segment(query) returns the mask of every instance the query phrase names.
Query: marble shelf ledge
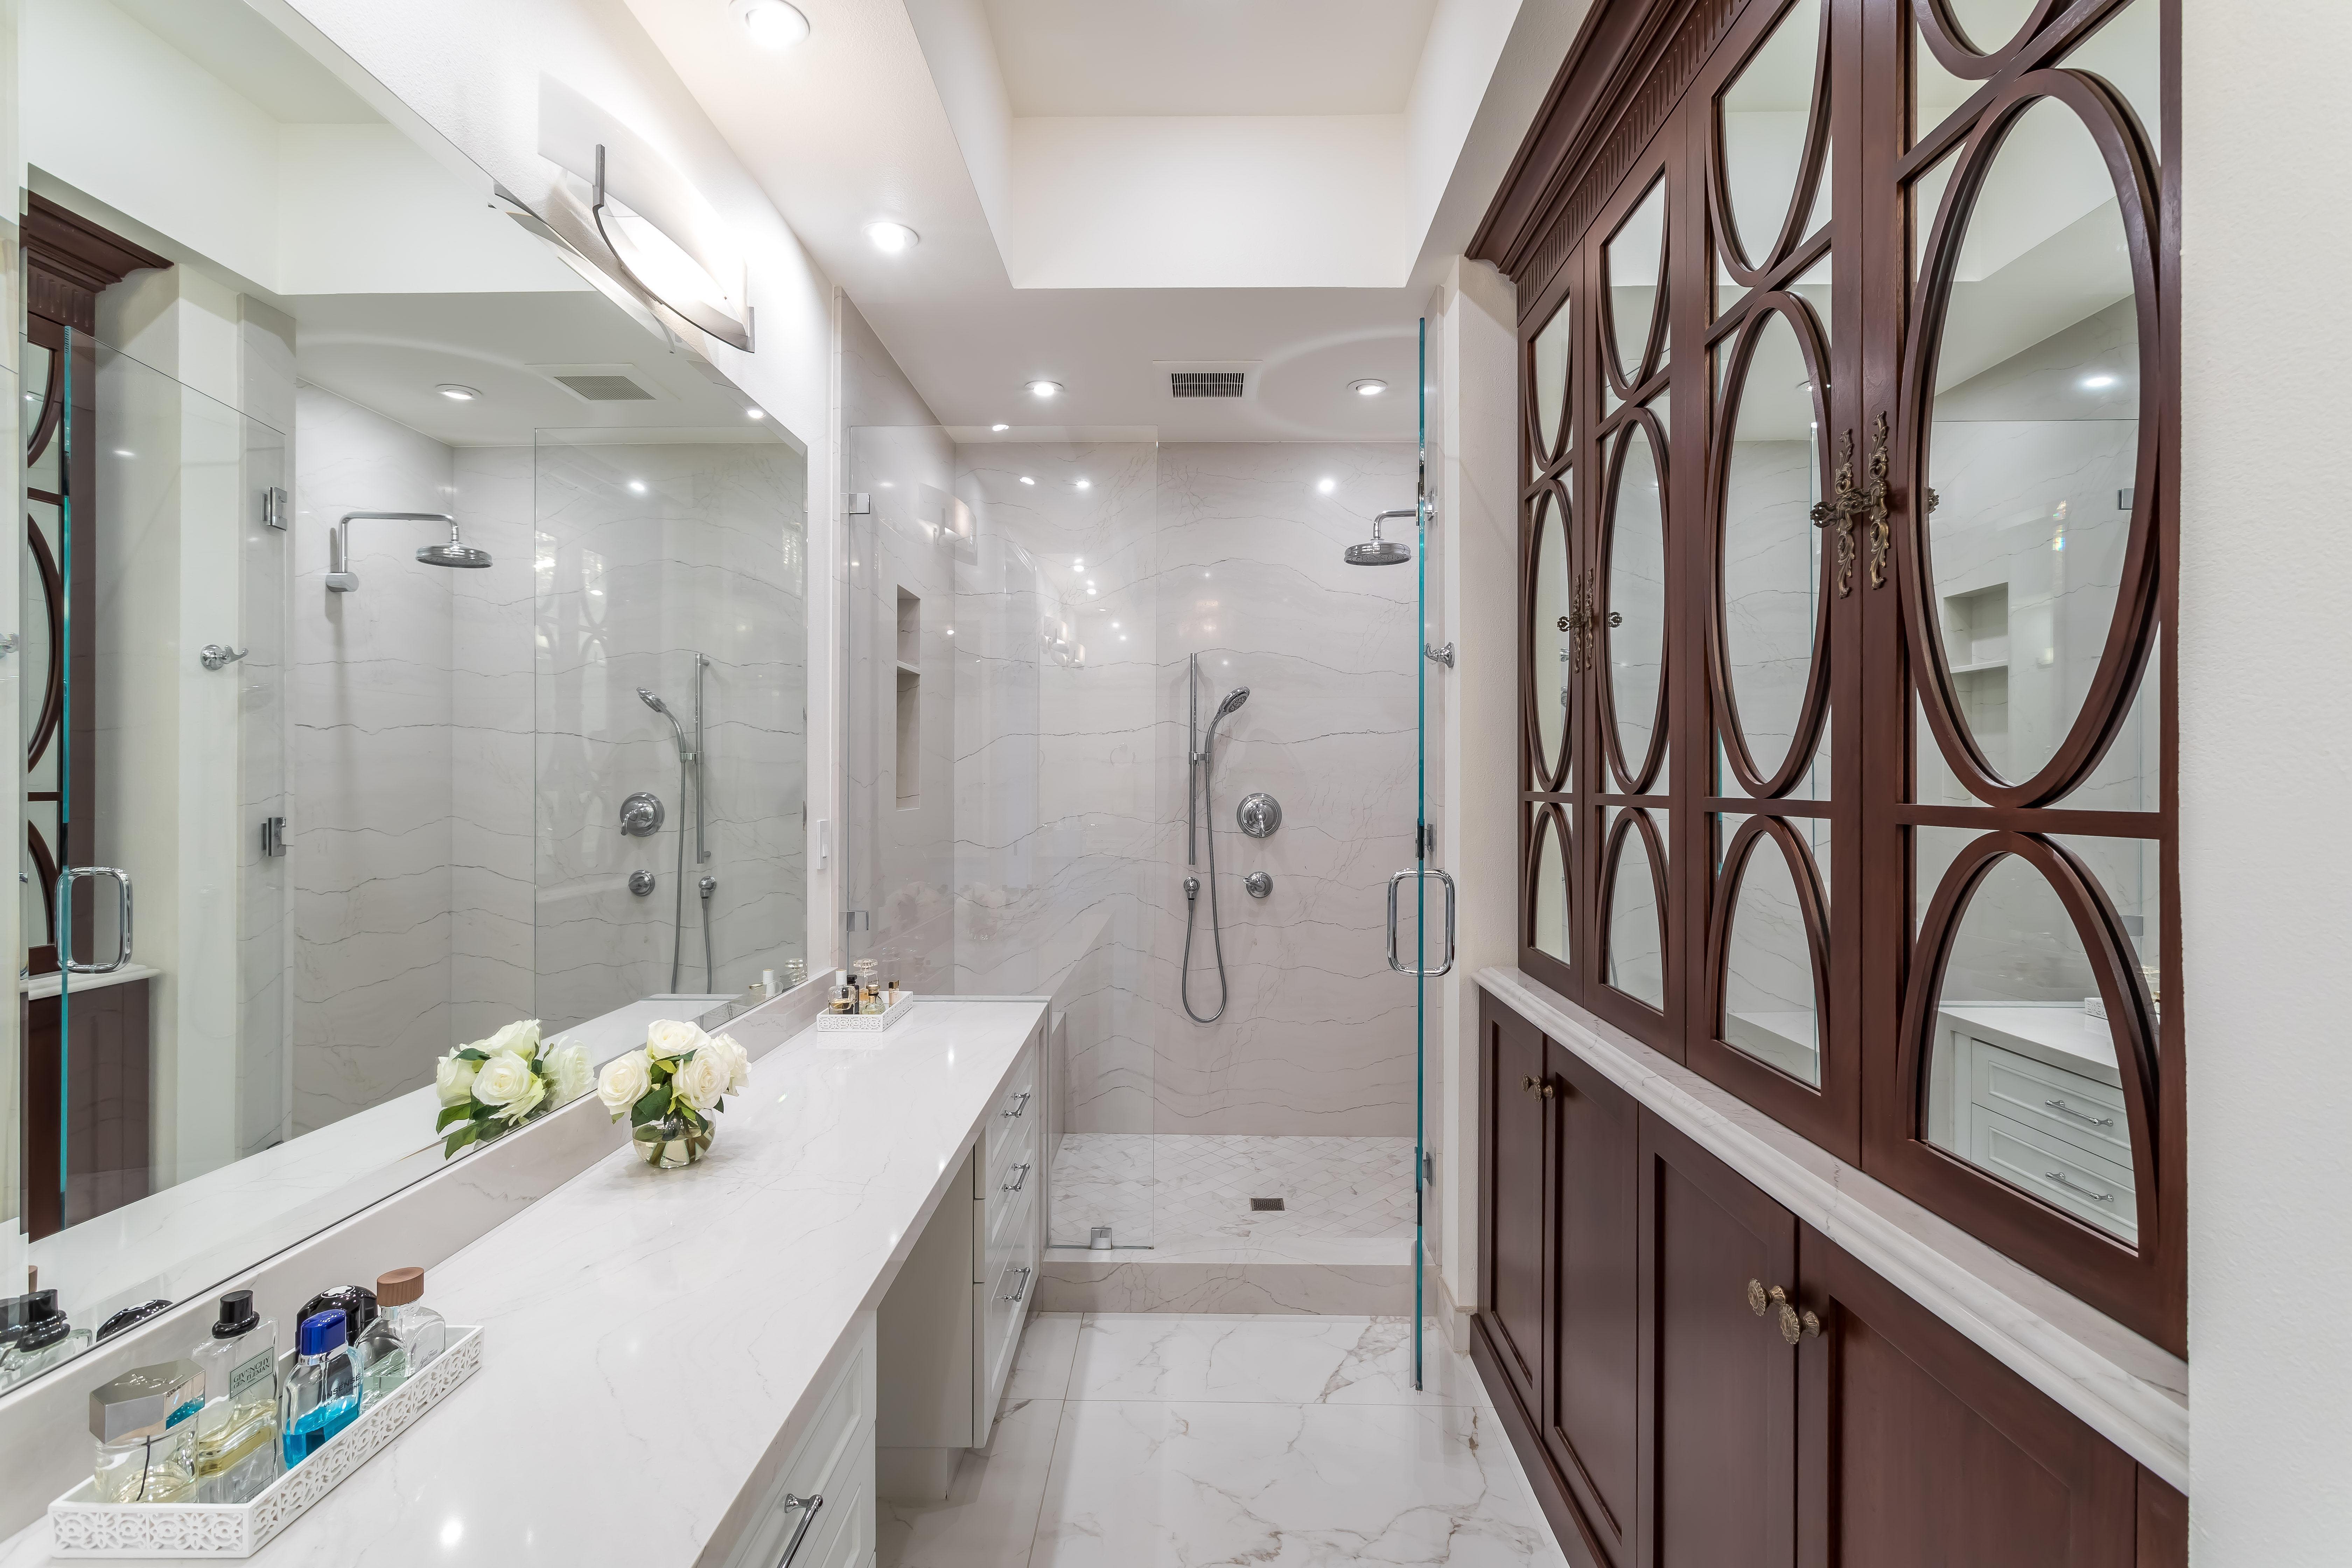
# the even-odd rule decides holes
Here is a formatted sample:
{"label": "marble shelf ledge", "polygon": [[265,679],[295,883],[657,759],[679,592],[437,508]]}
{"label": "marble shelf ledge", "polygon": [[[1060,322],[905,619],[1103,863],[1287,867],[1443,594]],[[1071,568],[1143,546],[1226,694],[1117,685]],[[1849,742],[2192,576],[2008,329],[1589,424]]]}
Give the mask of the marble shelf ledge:
{"label": "marble shelf ledge", "polygon": [[1855,1168],[1829,1154],[1718,1087],[1607,1025],[1519,971],[1489,967],[1476,974],[1477,984],[1821,1232],[2182,1492],[2189,1490],[2188,1364]]}
{"label": "marble shelf ledge", "polygon": [[[867,1052],[824,1051],[787,1009],[751,1014],[729,1026],[754,1056],[750,1089],[730,1102],[711,1155],[690,1170],[656,1173],[622,1147],[427,1271],[427,1300],[452,1321],[480,1325],[499,1348],[477,1375],[249,1560],[264,1568],[628,1563],[633,1568],[685,1568],[721,1557],[749,1505],[742,1500],[816,1413],[810,1406],[864,1314],[874,1310],[1003,1088],[1045,1005],[1045,1001],[931,1001]],[[45,1518],[0,1544],[0,1568],[40,1568],[56,1562]]]}

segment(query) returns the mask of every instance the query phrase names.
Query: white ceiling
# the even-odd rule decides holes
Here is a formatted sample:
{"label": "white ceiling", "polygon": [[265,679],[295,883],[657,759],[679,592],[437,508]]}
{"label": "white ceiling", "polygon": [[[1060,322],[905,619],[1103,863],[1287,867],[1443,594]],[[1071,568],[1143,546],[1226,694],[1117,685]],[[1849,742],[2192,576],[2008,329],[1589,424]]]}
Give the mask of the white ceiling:
{"label": "white ceiling", "polygon": [[[1141,40],[1188,16],[1208,41],[1189,57],[1194,83],[1225,69],[1253,94],[1287,75],[1301,79],[1293,104],[1333,89],[1321,62],[1338,57],[1394,100],[1404,37],[1417,26],[1433,39],[1430,9],[1376,0],[1349,6],[1301,0],[1080,5],[1075,0],[967,0],[959,36],[938,26],[954,0],[921,0],[931,32],[919,39],[908,0],[800,0],[814,28],[805,44],[778,54],[750,47],[724,6],[707,0],[626,0],[629,7],[826,272],[845,289],[944,425],[1038,426],[1155,426],[1163,440],[1400,439],[1412,436],[1415,326],[1447,261],[1465,245],[1570,42],[1590,0],[1445,0],[1444,6],[1508,34],[1458,107],[1466,132],[1439,159],[1424,229],[1403,245],[1393,288],[1016,288],[978,176],[1003,150],[961,143],[934,72],[969,72],[1008,115],[1034,54],[1017,43],[1011,62],[984,58],[1001,17],[1016,17],[1015,37],[1031,38],[1055,16],[1076,16],[1067,47],[1095,56],[1124,38],[1117,77],[1135,86],[1175,57],[1148,52]],[[1254,360],[1264,365],[1255,400],[1171,400],[1161,393],[1153,360]],[[900,256],[880,254],[864,238],[865,225],[884,217],[915,227],[922,243]],[[1019,391],[1034,376],[1061,381],[1068,392],[1047,412]],[[1367,401],[1347,388],[1363,375],[1389,380],[1391,395]]]}
{"label": "white ceiling", "polygon": [[986,14],[1014,116],[1365,115],[1399,113],[1405,110],[1436,0],[986,0]]}

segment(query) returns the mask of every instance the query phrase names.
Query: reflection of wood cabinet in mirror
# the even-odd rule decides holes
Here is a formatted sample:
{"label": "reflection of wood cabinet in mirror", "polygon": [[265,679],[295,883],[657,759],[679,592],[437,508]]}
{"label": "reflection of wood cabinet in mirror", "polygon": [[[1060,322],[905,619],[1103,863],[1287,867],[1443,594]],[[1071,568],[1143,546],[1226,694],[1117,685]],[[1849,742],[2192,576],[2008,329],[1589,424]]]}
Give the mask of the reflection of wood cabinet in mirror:
{"label": "reflection of wood cabinet in mirror", "polygon": [[28,1180],[26,1190],[26,1239],[37,1241],[69,1226],[82,1224],[147,1195],[153,1177],[150,1120],[151,968],[133,965],[109,976],[76,977],[70,1010],[70,1044],[60,1037],[65,1016],[55,974],[21,982],[26,1115],[22,1135]]}

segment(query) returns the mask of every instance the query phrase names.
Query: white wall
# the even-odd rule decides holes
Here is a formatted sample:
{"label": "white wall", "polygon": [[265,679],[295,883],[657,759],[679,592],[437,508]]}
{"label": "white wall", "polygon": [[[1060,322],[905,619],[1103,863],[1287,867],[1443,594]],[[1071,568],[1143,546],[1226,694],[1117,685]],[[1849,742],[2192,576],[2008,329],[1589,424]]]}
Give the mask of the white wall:
{"label": "white wall", "polygon": [[1455,969],[1442,985],[1442,1121],[1433,1123],[1428,1141],[1437,1149],[1442,1276],[1457,1307],[1475,1308],[1477,1303],[1478,969],[1517,964],[1517,684],[1516,625],[1517,552],[1517,304],[1511,283],[1486,264],[1456,258],[1441,292],[1440,358],[1433,368],[1444,446],[1430,454],[1439,490],[1438,547],[1444,555],[1444,617],[1431,636],[1455,643],[1456,668],[1445,680],[1439,863],[1459,884]]}
{"label": "white wall", "polygon": [[2352,141],[2352,100],[2341,89],[2341,62],[2352,53],[2352,10],[2323,0],[2263,5],[2182,5],[2183,365],[2179,784],[2183,931],[2179,1002],[2188,1013],[2192,1547],[2195,1568],[2310,1568],[2344,1562],[2352,1435],[2343,1406],[2352,1371],[2352,1168],[2343,1116],[2352,1099],[2352,1053],[2342,1048],[2344,942],[2352,927],[2352,817],[2344,809],[2352,688],[2344,679],[2343,584],[2352,580],[2352,531],[2343,524],[2352,452],[2343,438],[2343,366],[2352,356],[2352,327],[2328,300],[2352,240],[2352,212],[2312,184]]}

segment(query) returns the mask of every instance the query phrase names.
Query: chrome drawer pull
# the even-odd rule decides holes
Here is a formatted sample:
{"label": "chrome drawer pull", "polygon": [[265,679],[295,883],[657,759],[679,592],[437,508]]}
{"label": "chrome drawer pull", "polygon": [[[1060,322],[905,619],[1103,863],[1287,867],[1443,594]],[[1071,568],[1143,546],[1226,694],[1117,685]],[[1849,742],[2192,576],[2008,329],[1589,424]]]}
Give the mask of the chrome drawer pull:
{"label": "chrome drawer pull", "polygon": [[2062,1172],[2052,1171],[2043,1173],[2046,1179],[2068,1190],[2099,1202],[2111,1204],[2116,1201],[2112,1194],[2098,1192],[2073,1182]]}
{"label": "chrome drawer pull", "polygon": [[1032,1097],[1031,1091],[1023,1090],[1017,1094],[1013,1107],[1000,1113],[1003,1119],[1015,1119],[1021,1117],[1025,1111],[1025,1108]]}
{"label": "chrome drawer pull", "polygon": [[2070,1106],[2063,1099],[2044,1101],[2045,1107],[2095,1127],[2111,1128],[2115,1125],[2112,1118],[2095,1118]]}
{"label": "chrome drawer pull", "polygon": [[1033,1273],[1033,1269],[1027,1266],[1022,1266],[1015,1270],[1022,1278],[1020,1282],[1012,1293],[1001,1296],[998,1300],[1017,1303],[1021,1301],[1025,1294],[1026,1286]]}
{"label": "chrome drawer pull", "polygon": [[814,1494],[803,1499],[787,1492],[781,1506],[787,1510],[795,1510],[801,1511],[801,1518],[782,1557],[778,1561],[775,1568],[791,1568],[816,1515],[825,1501],[821,1494]]}
{"label": "chrome drawer pull", "polygon": [[1024,1163],[1011,1168],[1020,1173],[1010,1181],[1001,1184],[1000,1191],[1006,1193],[1018,1193],[1022,1191],[1027,1175],[1032,1168],[1031,1164]]}

